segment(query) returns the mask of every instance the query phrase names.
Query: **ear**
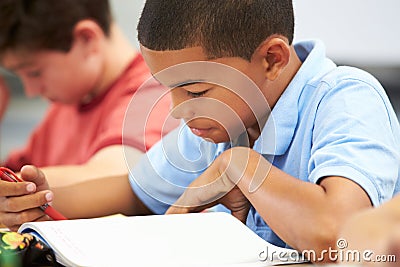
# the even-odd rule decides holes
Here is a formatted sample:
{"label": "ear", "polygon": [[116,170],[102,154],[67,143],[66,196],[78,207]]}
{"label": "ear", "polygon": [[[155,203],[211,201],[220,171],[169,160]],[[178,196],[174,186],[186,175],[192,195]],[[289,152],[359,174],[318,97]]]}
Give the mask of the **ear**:
{"label": "ear", "polygon": [[92,53],[96,53],[99,51],[101,42],[106,37],[103,31],[99,25],[95,22],[91,20],[83,20],[78,22],[75,26],[73,30],[73,47],[80,47],[86,57],[91,55]]}
{"label": "ear", "polygon": [[258,57],[262,62],[264,70],[265,76],[268,80],[272,81],[276,79],[280,74],[283,70],[285,66],[289,63],[290,56],[290,52],[289,45],[286,40],[276,37],[272,37],[274,38],[269,38],[262,43],[256,50],[254,56]]}

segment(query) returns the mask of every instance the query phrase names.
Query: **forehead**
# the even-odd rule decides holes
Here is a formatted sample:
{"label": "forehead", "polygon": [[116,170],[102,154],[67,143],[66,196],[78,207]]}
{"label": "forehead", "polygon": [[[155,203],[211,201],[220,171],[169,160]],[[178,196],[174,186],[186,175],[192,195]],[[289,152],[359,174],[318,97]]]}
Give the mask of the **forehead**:
{"label": "forehead", "polygon": [[140,46],[141,51],[144,58],[146,62],[153,74],[157,73],[163,70],[172,66],[187,62],[198,61],[206,61],[207,58],[202,47],[196,47],[186,48],[179,50],[175,50],[157,51],[149,49],[143,46]]}
{"label": "forehead", "polygon": [[230,57],[225,57],[213,59],[209,59],[204,52],[203,48],[199,46],[177,50],[155,51],[141,46],[141,51],[144,58],[154,77],[161,83],[171,88],[188,83],[209,83],[218,84],[224,86],[231,84],[231,80],[249,80],[241,72],[248,66],[248,62],[240,58]]}
{"label": "forehead", "polygon": [[201,47],[195,47],[178,50],[155,51],[142,46],[141,47],[141,52],[154,78],[164,85],[172,88],[183,84],[197,82],[200,78],[197,71],[193,70],[193,67],[186,65],[186,63],[199,62],[205,62],[207,59]]}
{"label": "forehead", "polygon": [[30,53],[26,52],[17,52],[11,51],[4,53],[4,54],[1,59],[1,65],[5,67],[7,69],[14,71],[28,67],[34,65],[38,58],[40,58],[39,53],[40,52],[34,52]]}
{"label": "forehead", "polygon": [[[157,80],[166,86],[174,88],[180,85],[191,84],[195,84],[194,88],[200,90],[205,89],[202,85],[206,85],[213,84],[233,92],[241,98],[260,114],[265,111],[266,102],[262,93],[257,86],[249,76],[250,63],[243,59],[235,57],[228,57],[209,60],[200,47],[196,47],[173,51],[153,51],[142,47],[142,53],[154,76]],[[230,101],[229,97],[224,99]]]}
{"label": "forehead", "polygon": [[12,71],[20,70],[25,68],[43,66],[41,67],[48,66],[62,66],[66,63],[66,59],[67,53],[62,52],[53,50],[44,50],[40,51],[36,51],[28,52],[30,51],[24,52],[26,51],[18,52],[11,52],[5,53],[2,59],[1,64],[6,68]]}

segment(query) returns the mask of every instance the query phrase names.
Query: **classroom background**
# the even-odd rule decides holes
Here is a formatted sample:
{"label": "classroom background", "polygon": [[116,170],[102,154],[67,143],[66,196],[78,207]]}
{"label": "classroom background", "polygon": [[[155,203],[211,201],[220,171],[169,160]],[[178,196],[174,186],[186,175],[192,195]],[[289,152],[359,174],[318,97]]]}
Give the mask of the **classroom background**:
{"label": "classroom background", "polygon": [[[296,19],[295,41],[303,39],[318,38],[325,42],[327,49],[327,54],[339,65],[350,65],[358,67],[372,73],[384,86],[400,119],[400,51],[399,47],[400,39],[400,18],[398,14],[400,7],[400,0],[338,0],[334,1],[326,0],[294,0]],[[42,117],[48,104],[45,100],[39,98],[27,99],[24,95],[22,86],[19,79],[0,69],[0,75],[5,75],[12,88],[10,102],[5,116],[0,124],[0,159],[4,159],[10,150],[24,144],[30,132]],[[110,0],[116,20],[133,44],[138,47],[136,39],[136,24],[145,0]]]}

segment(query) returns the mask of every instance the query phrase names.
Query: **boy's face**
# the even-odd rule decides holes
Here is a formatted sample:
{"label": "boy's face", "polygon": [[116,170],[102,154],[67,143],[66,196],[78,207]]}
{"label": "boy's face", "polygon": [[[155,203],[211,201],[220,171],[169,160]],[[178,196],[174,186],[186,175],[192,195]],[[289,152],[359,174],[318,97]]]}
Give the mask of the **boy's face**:
{"label": "boy's face", "polygon": [[[263,85],[265,78],[262,67],[256,62],[249,62],[241,58],[228,57],[209,60],[201,47],[186,48],[181,50],[155,51],[141,46],[141,50],[146,62],[156,79],[166,86],[171,88],[172,106],[172,115],[176,118],[184,120],[194,134],[215,143],[231,141],[246,130],[252,129],[259,132],[258,122],[255,115],[259,118],[269,112],[268,104],[259,90]],[[202,64],[198,69],[203,70],[211,76],[227,80],[227,82],[214,82],[213,78],[207,79],[201,74],[196,78],[196,71],[191,71],[189,65],[186,77],[185,71],[181,72],[178,65],[186,67],[187,63]],[[215,73],[213,65],[223,66],[228,69],[226,73],[223,69],[220,73]],[[230,75],[230,68],[241,72],[239,79],[236,74]],[[244,84],[236,86],[227,86],[235,78],[234,84]],[[247,82],[242,83],[242,79],[251,81],[251,85]],[[254,109],[258,104],[259,108],[261,102],[261,108]],[[176,86],[177,82],[183,86]]]}
{"label": "boy's face", "polygon": [[67,104],[78,104],[95,87],[100,71],[100,67],[87,63],[88,61],[80,51],[80,49],[73,46],[71,50],[66,53],[58,51],[49,50],[29,53],[16,53],[10,52],[5,55],[1,63],[6,68],[14,72],[20,77],[23,84],[26,95],[30,97],[41,96],[51,101]]}

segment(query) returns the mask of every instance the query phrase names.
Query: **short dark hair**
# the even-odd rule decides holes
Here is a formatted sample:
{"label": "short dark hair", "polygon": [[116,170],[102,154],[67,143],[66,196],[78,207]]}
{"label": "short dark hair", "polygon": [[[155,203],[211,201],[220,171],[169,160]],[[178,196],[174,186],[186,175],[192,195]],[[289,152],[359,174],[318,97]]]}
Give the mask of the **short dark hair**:
{"label": "short dark hair", "polygon": [[69,51],[72,45],[73,37],[73,28],[80,20],[87,19],[93,19],[102,29],[107,36],[109,34],[112,17],[110,7],[108,0],[0,0],[0,55],[11,50],[35,51],[44,50],[54,50]]}
{"label": "short dark hair", "polygon": [[175,50],[197,46],[203,46],[209,58],[230,57],[240,57],[249,60],[258,46],[271,35],[278,34],[288,38],[290,45],[293,41],[294,29],[294,16],[292,0],[147,0],[141,15],[138,26],[138,39],[141,45],[149,49],[158,51]]}

